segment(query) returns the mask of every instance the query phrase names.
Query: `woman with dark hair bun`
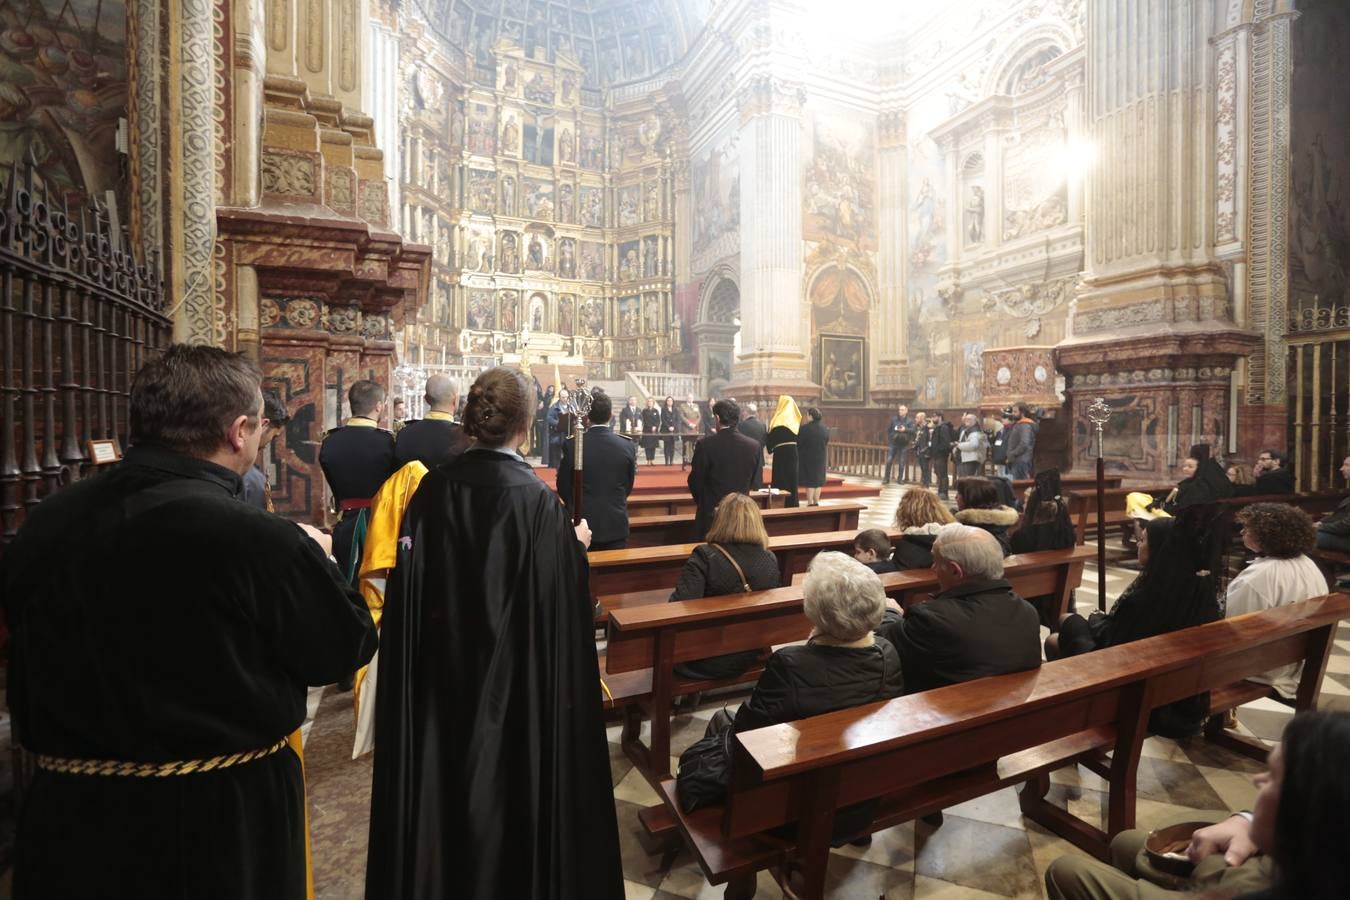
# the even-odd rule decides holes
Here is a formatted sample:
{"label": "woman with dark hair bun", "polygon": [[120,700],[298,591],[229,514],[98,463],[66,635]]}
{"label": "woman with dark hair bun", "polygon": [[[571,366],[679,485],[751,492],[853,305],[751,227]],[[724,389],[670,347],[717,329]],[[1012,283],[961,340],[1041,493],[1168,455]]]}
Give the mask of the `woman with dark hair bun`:
{"label": "woman with dark hair bun", "polygon": [[807,506],[819,506],[822,489],[827,480],[826,447],[830,438],[829,429],[823,425],[821,409],[813,406],[806,409],[808,420],[800,426],[798,437],[799,484],[806,489]]}
{"label": "woman with dark hair bun", "polygon": [[475,441],[460,457],[426,475],[408,508],[386,594],[379,669],[366,896],[621,900],[624,894],[588,582],[586,523],[573,527],[562,504],[517,452],[531,426],[533,395],[520,372],[496,367],[480,375],[468,394],[463,427]]}

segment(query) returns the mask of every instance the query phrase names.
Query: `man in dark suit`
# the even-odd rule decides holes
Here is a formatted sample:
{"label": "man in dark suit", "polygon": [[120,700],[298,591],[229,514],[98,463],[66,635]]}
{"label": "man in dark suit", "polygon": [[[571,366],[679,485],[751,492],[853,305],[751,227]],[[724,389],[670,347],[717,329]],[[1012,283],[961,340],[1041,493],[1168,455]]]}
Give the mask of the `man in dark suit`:
{"label": "man in dark suit", "polygon": [[361,548],[353,546],[353,536],[356,531],[358,518],[368,514],[372,497],[387,478],[398,468],[395,455],[395,439],[392,433],[379,427],[377,422],[384,409],[385,391],[377,382],[362,380],[354,383],[348,393],[351,417],[327,433],[319,450],[319,462],[341,516],[333,531],[333,554],[344,577],[354,584],[355,561],[359,561]]}
{"label": "man in dark suit", "polygon": [[453,415],[458,403],[458,393],[453,381],[445,375],[435,374],[428,378],[425,388],[425,400],[429,409],[423,419],[408,421],[397,435],[395,452],[397,464],[399,468],[414,460],[419,460],[429,469],[452,460],[466,449],[469,442],[460,424],[455,421]]}
{"label": "man in dark suit", "polygon": [[630,396],[627,400],[627,404],[621,411],[619,417],[619,432],[625,435],[632,436],[642,432],[641,410],[638,406],[636,396]]}
{"label": "man in dark suit", "polygon": [[1261,451],[1254,467],[1255,481],[1250,485],[1239,485],[1234,487],[1233,496],[1255,496],[1294,493],[1295,484],[1292,470],[1289,466],[1287,454],[1279,450],[1270,449]]}
{"label": "man in dark suit", "polygon": [[698,505],[694,530],[701,539],[710,525],[717,505],[728,493],[749,493],[755,469],[761,468],[762,452],[757,442],[736,431],[740,408],[731,400],[719,400],[712,406],[717,431],[711,436],[700,440],[695,447],[691,469],[687,482],[691,493]]}
{"label": "man in dark suit", "polygon": [[547,410],[546,423],[548,450],[548,465],[558,466],[563,446],[567,442],[569,417],[574,411],[567,388],[562,388],[558,394],[557,401]]}
{"label": "man in dark suit", "polygon": [[[609,425],[612,413],[611,399],[603,393],[595,393],[589,415],[590,426],[583,437],[583,457],[582,508],[592,534],[590,550],[624,549],[629,533],[629,524],[626,501],[634,485],[636,474],[636,444],[631,440],[613,432]],[[573,498],[574,446],[571,440],[563,444],[556,482],[557,491],[570,512]]]}
{"label": "man in dark suit", "polygon": [[766,442],[767,434],[767,426],[757,418],[757,404],[753,401],[746,404],[746,414],[737,425],[738,432],[756,441],[760,448],[760,463],[756,467],[751,487],[752,491],[763,489],[763,448]]}

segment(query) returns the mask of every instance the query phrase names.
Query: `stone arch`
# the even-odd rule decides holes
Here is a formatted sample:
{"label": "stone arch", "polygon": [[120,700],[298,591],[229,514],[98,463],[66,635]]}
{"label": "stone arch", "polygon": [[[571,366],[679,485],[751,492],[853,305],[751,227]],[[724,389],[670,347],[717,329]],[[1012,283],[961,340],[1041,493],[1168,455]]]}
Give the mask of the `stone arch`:
{"label": "stone arch", "polygon": [[695,321],[691,329],[695,342],[699,371],[707,385],[706,393],[717,393],[730,379],[739,350],[740,320],[740,294],[738,272],[729,265],[723,264],[715,268],[706,278],[701,289]]}
{"label": "stone arch", "polygon": [[982,96],[1009,95],[1011,83],[1022,68],[1039,57],[1043,57],[1038,64],[1043,64],[1069,52],[1078,43],[1064,24],[1043,22],[1014,35],[1002,49],[989,69]]}

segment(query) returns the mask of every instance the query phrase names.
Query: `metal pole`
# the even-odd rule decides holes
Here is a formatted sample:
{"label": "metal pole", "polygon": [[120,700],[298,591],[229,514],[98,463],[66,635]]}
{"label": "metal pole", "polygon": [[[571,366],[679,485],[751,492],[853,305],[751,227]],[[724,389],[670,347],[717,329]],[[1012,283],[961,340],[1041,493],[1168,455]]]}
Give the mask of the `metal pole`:
{"label": "metal pole", "polygon": [[1099,397],[1087,408],[1087,416],[1095,427],[1097,448],[1096,461],[1097,527],[1098,555],[1098,611],[1106,611],[1105,577],[1106,564],[1105,491],[1105,482],[1103,428],[1112,413],[1104,398]]}

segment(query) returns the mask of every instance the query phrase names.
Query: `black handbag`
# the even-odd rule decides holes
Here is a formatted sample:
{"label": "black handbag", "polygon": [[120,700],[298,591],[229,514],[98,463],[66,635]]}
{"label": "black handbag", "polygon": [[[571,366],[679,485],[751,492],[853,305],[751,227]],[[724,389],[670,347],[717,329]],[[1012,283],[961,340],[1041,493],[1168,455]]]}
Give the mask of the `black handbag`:
{"label": "black handbag", "polygon": [[703,807],[721,804],[725,799],[730,779],[730,742],[732,734],[732,717],[724,708],[713,714],[703,737],[681,753],[676,779],[676,796],[682,810],[687,814]]}

